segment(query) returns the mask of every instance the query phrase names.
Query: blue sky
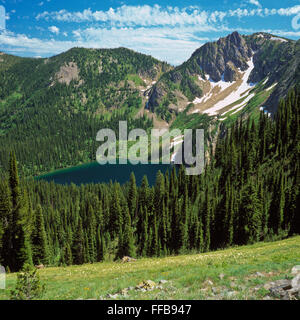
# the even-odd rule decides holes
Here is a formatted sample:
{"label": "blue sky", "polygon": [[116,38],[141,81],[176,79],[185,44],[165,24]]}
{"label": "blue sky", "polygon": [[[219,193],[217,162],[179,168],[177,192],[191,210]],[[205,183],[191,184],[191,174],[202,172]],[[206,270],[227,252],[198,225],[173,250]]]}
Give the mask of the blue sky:
{"label": "blue sky", "polygon": [[125,1],[110,0],[106,1],[68,0],[0,0],[0,5],[5,8],[6,15],[5,19],[6,25],[5,29],[1,28],[1,6],[0,10],[0,51],[22,56],[41,57],[48,57],[65,51],[73,47],[102,48],[127,47],[176,65],[181,63],[190,57],[193,51],[208,41],[212,41],[224,36],[236,30],[243,34],[265,31],[276,35],[293,39],[300,39],[300,0],[201,0],[139,1],[135,0]]}

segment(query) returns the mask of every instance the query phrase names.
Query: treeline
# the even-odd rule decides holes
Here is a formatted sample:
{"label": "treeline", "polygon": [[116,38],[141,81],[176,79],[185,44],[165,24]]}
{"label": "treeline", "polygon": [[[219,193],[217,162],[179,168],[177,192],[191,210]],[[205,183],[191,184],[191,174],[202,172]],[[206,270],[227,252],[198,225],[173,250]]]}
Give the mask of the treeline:
{"label": "treeline", "polygon": [[118,183],[62,186],[41,181],[25,180],[19,183],[15,156],[11,155],[9,168],[9,176],[0,182],[0,215],[1,263],[13,271],[18,270],[26,260],[34,264],[61,265],[79,264],[121,258],[125,255],[140,257],[149,257],[192,252],[204,252],[236,245],[242,245],[264,240],[269,241],[300,233],[299,197],[300,107],[300,90],[296,89],[291,91],[286,100],[281,102],[278,112],[274,120],[261,113],[258,122],[250,119],[236,123],[223,139],[219,139],[213,160],[201,176],[187,176],[183,167],[164,174],[158,172],[155,186],[149,187],[146,176],[138,188],[133,173],[128,184],[122,186]]}

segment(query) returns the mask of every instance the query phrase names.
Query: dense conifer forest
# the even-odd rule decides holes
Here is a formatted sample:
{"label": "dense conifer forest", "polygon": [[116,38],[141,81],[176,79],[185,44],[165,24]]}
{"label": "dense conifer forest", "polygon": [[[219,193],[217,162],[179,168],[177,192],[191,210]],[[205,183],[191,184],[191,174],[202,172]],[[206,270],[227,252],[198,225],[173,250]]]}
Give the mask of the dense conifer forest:
{"label": "dense conifer forest", "polygon": [[80,264],[121,258],[126,255],[137,257],[151,257],[193,252],[203,252],[231,246],[280,239],[300,232],[299,196],[300,174],[299,168],[300,138],[300,92],[298,88],[291,91],[285,101],[281,101],[278,112],[273,120],[262,112],[258,122],[251,119],[240,120],[229,129],[225,138],[219,138],[212,160],[201,176],[185,176],[184,167],[165,173],[158,172],[155,186],[150,187],[145,176],[141,186],[137,187],[134,174],[125,186],[117,183],[66,186],[23,178],[19,180],[17,159],[14,152],[10,153],[7,173],[2,174],[0,185],[0,263],[11,271],[20,270],[26,261],[33,264],[58,265]]}
{"label": "dense conifer forest", "polygon": [[48,59],[20,58],[5,54],[1,55],[0,76],[0,170],[7,170],[10,150],[14,150],[17,158],[20,162],[19,173],[26,176],[44,173],[57,169],[89,162],[95,158],[96,143],[95,139],[98,130],[105,128],[116,129],[120,120],[128,120],[128,130],[135,128],[150,129],[153,121],[146,117],[137,117],[136,115],[145,103],[142,90],[146,90],[147,86],[144,80],[149,84],[171,68],[168,64],[125,48],[111,49],[92,49],[74,48],[66,52]]}

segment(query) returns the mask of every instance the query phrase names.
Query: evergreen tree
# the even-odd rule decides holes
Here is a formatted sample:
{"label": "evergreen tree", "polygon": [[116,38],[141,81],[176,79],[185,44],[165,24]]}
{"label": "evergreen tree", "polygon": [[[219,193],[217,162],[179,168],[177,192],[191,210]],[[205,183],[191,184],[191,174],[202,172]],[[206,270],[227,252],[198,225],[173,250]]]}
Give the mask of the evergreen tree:
{"label": "evergreen tree", "polygon": [[124,230],[121,235],[120,237],[119,246],[117,257],[121,258],[125,256],[135,257],[136,253],[136,250],[134,242],[132,227],[131,222],[131,218],[128,207],[126,210],[125,217],[125,223]]}
{"label": "evergreen tree", "polygon": [[3,245],[3,250],[5,251],[4,258],[4,265],[8,267],[12,271],[18,271],[22,269],[25,263],[32,264],[32,253],[30,244],[30,240],[28,236],[28,231],[25,224],[26,220],[26,204],[22,198],[19,183],[17,164],[15,154],[11,152],[10,159],[9,182],[12,207],[8,218],[7,233],[5,236],[5,242]]}
{"label": "evergreen tree", "polygon": [[69,243],[67,243],[64,250],[64,260],[66,265],[72,265],[73,263],[72,251]]}
{"label": "evergreen tree", "polygon": [[12,225],[11,222],[11,208],[10,193],[8,185],[6,180],[3,180],[0,184],[0,258],[0,263],[5,264],[8,258],[7,253],[8,248],[10,248],[12,244],[11,243],[12,240],[11,229],[10,229]]}
{"label": "evergreen tree", "polygon": [[72,250],[73,260],[74,264],[83,264],[85,261],[85,247],[84,249],[85,242],[82,224],[82,220],[80,217],[79,219],[75,235],[74,234],[73,246]]}
{"label": "evergreen tree", "polygon": [[134,173],[132,172],[130,176],[129,188],[128,199],[128,203],[129,211],[131,216],[131,220],[134,226],[136,223],[136,217],[137,199],[137,192],[136,181]]}
{"label": "evergreen tree", "polygon": [[41,205],[38,205],[35,214],[35,226],[32,237],[32,241],[31,241],[33,248],[33,260],[34,264],[47,264],[48,262],[48,251],[47,238],[44,226],[44,220]]}
{"label": "evergreen tree", "polygon": [[103,261],[105,259],[106,251],[105,240],[103,235],[104,234],[100,232],[100,227],[98,227],[97,236],[97,261]]}

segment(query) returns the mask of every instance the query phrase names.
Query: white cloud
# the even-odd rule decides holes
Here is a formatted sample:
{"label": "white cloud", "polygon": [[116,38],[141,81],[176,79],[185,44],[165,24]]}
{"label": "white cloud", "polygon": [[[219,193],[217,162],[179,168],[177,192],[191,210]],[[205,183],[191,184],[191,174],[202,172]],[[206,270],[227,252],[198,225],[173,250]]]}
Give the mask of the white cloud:
{"label": "white cloud", "polygon": [[249,0],[249,3],[254,5],[258,7],[262,7],[259,1],[257,0]]}
{"label": "white cloud", "polygon": [[58,27],[54,26],[50,26],[48,29],[49,31],[56,34],[57,36],[60,32],[60,29]]}
{"label": "white cloud", "polygon": [[[23,52],[28,54],[48,56],[60,53],[74,47],[99,48],[113,48],[123,46],[143,53],[150,54],[159,59],[167,61],[173,64],[178,64],[189,58],[193,51],[209,40],[213,40],[221,34],[229,33],[236,30],[245,33],[259,32],[264,30],[233,28],[228,28],[226,19],[258,16],[264,17],[273,15],[288,16],[297,15],[300,11],[300,5],[288,8],[274,9],[268,9],[257,6],[251,9],[243,7],[234,10],[207,12],[195,6],[182,9],[175,7],[170,7],[163,8],[157,5],[151,7],[146,5],[138,6],[125,6],[105,11],[94,11],[87,9],[81,12],[69,12],[65,10],[54,12],[44,12],[36,17],[37,20],[42,19],[61,22],[96,22],[93,27],[85,28],[81,25],[69,33],[61,31],[58,27],[53,25],[48,28],[51,33],[62,36],[61,40],[45,40],[34,38],[30,38],[24,35],[8,33],[0,34],[0,44],[12,53]],[[295,36],[299,33],[276,30],[268,30],[268,32],[281,36]],[[214,35],[210,34],[211,39],[198,35],[206,32],[214,32]]]}
{"label": "white cloud", "polygon": [[110,29],[102,28],[89,28],[82,30],[75,30],[73,40],[44,40],[36,38],[30,38],[25,35],[8,32],[0,33],[0,46],[6,49],[5,51],[15,54],[22,52],[23,55],[40,56],[51,56],[62,52],[74,47],[97,48],[107,48],[126,47],[136,51],[151,55],[161,60],[170,62],[175,65],[179,64],[188,59],[195,49],[211,39],[198,37],[193,34],[192,30],[181,28],[156,28],[152,29],[138,28],[140,29],[124,28],[120,29],[114,28]]}
{"label": "white cloud", "polygon": [[30,38],[25,35],[21,34],[17,34],[7,31],[3,31],[5,32],[0,33],[0,44],[4,49],[4,45],[6,51],[14,53],[22,52],[23,53],[34,53],[33,56],[40,55],[51,55],[60,53],[67,50],[76,44],[71,41],[64,41],[44,40],[36,38]]}
{"label": "white cloud", "polygon": [[89,8],[79,12],[70,12],[64,9],[59,11],[50,12],[46,11],[37,15],[35,19],[39,20],[43,19],[48,21],[71,22],[81,23],[84,22],[97,22],[107,27],[143,27],[166,26],[201,26],[212,23],[221,22],[226,18],[235,17],[241,18],[257,16],[264,17],[272,15],[289,16],[298,14],[300,11],[300,5],[286,8],[275,9],[263,8],[258,0],[246,0],[258,8],[253,9],[245,8],[238,8],[234,10],[208,12],[196,6],[192,6],[180,9],[176,7],[167,6],[165,9],[158,5],[151,6],[147,5],[133,6],[124,5],[115,9],[111,8],[106,11],[93,11]]}
{"label": "white cloud", "polygon": [[90,9],[86,9],[81,12],[70,12],[66,10],[62,10],[53,12],[48,12],[46,11],[36,16],[37,20],[43,19],[48,20],[53,20],[63,22],[96,22],[107,23],[113,26],[120,26],[118,27],[126,26],[130,27],[137,26],[151,26],[168,25],[172,26],[181,25],[196,25],[194,24],[202,25],[206,23],[209,17],[206,11],[202,11],[198,9],[170,7],[164,9],[157,5],[152,6],[147,5],[139,6],[130,6],[124,5],[115,9],[111,8],[106,11],[93,11]]}
{"label": "white cloud", "polygon": [[159,27],[150,29],[142,27],[137,29],[131,28],[113,28],[109,29],[105,28],[91,28],[75,30],[74,29],[73,34],[78,43],[82,43],[92,48],[107,48],[126,47],[146,54],[150,54],[156,58],[175,64],[179,64],[188,59],[192,53],[204,43],[210,40],[208,38],[202,37],[198,37],[194,34],[195,28],[163,28]]}
{"label": "white cloud", "polygon": [[284,8],[278,9],[278,14],[284,16],[288,16],[295,15],[299,13],[300,13],[300,5],[296,5],[296,6],[288,8]]}
{"label": "white cloud", "polygon": [[[143,27],[139,28],[92,28],[74,30],[73,33],[63,40],[57,40],[51,39],[44,40],[36,38],[30,38],[25,35],[12,33],[7,31],[0,33],[0,45],[7,52],[15,54],[21,53],[32,56],[51,56],[68,50],[73,47],[98,48],[107,48],[126,47],[136,51],[151,55],[158,59],[177,65],[188,59],[194,51],[208,41],[215,40],[219,37],[210,38],[198,36],[199,30],[208,31],[214,31],[217,35],[221,32],[225,33],[229,33],[235,30],[225,27],[213,29],[208,26],[200,28],[194,26],[190,27],[163,27],[147,28]],[[267,30],[241,29],[237,30],[242,33],[267,32],[280,36],[293,37],[291,36],[300,37],[300,32],[288,32],[277,30]]]}

